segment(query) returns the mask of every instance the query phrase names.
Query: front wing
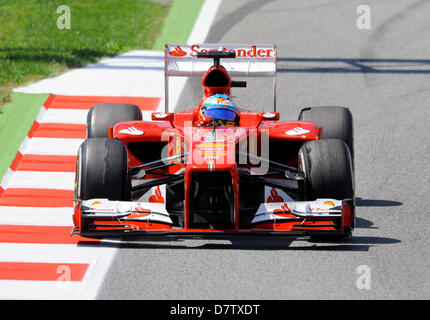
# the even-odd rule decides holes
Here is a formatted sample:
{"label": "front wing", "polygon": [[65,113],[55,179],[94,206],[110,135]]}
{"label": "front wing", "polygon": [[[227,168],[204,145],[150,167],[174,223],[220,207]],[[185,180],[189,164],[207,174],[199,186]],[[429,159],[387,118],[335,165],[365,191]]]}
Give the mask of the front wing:
{"label": "front wing", "polygon": [[210,229],[180,228],[173,226],[172,220],[163,203],[143,202],[113,201],[105,199],[93,199],[82,201],[76,201],[75,206],[74,220],[75,226],[71,234],[92,237],[105,237],[121,235],[162,234],[209,234],[213,235],[220,234],[272,234],[303,235],[326,234],[341,235],[353,229],[355,220],[353,200],[318,199],[314,201],[295,201],[262,203],[257,210],[253,219],[248,228],[227,229]]}

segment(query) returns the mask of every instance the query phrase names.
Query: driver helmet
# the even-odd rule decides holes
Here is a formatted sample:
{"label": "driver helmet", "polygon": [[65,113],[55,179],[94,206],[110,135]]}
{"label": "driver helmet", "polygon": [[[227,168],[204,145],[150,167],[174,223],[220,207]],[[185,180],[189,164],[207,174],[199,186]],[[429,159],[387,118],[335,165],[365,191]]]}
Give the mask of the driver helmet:
{"label": "driver helmet", "polygon": [[229,96],[224,94],[215,94],[205,99],[202,104],[200,110],[199,115],[201,119],[208,118],[213,119],[221,126],[234,126],[238,123],[239,115],[238,110],[235,104]]}

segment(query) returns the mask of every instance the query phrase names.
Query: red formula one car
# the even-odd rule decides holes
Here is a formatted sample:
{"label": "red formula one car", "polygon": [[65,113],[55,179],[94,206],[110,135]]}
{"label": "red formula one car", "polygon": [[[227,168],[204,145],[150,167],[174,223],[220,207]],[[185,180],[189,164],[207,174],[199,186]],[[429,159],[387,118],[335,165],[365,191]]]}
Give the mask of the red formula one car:
{"label": "red formula one car", "polygon": [[[103,104],[93,106],[88,115],[87,136],[78,153],[75,191],[74,234],[90,237],[102,237],[150,234],[272,234],[349,237],[354,229],[355,217],[353,146],[353,125],[351,112],[345,107],[312,107],[301,110],[297,121],[279,121],[280,116],[276,109],[276,98],[271,112],[251,112],[237,107],[230,96],[232,87],[240,87],[246,93],[247,82],[230,77],[272,77],[276,84],[276,46],[260,45],[221,45],[217,44],[191,45],[173,44],[165,47],[166,111],[152,113],[152,121],[143,121],[141,112],[137,106],[121,104]],[[203,96],[201,102],[192,109],[175,113],[168,112],[169,80],[172,76],[202,76]],[[273,85],[273,99],[277,96]]]}

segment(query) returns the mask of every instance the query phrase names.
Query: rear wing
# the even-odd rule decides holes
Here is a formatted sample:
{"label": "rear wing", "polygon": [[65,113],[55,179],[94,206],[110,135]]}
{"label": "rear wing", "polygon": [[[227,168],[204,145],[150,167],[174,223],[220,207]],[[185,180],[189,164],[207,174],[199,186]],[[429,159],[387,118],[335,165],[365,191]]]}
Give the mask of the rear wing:
{"label": "rear wing", "polygon": [[165,108],[166,114],[169,110],[169,77],[182,77],[203,76],[214,63],[213,59],[202,59],[201,53],[206,52],[233,52],[236,57],[232,58],[221,57],[221,64],[227,71],[231,77],[239,76],[244,77],[273,77],[273,85],[274,110],[276,113],[276,73],[277,51],[276,45],[262,45],[258,44],[252,45],[228,44],[165,44]]}

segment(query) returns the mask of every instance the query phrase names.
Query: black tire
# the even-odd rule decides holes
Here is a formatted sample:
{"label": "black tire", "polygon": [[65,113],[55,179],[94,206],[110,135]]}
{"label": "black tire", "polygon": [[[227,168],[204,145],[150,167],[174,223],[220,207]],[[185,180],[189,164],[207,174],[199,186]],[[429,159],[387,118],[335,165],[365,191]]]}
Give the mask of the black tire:
{"label": "black tire", "polygon": [[303,172],[305,176],[306,192],[305,190],[307,200],[314,200],[318,198],[333,198],[338,200],[349,199],[353,199],[354,195],[354,178],[350,153],[349,149],[343,141],[338,139],[325,139],[305,142],[299,152],[299,170]]}
{"label": "black tire", "polygon": [[106,198],[110,200],[131,201],[130,181],[128,174],[128,166],[127,151],[125,146],[121,141],[112,139],[102,138],[91,138],[84,141],[80,147],[78,153],[76,176],[75,197],[81,200],[87,200],[97,198]]}
{"label": "black tire", "polygon": [[323,127],[322,138],[325,139],[340,139],[346,143],[350,150],[352,161],[354,166],[354,137],[353,116],[349,109],[345,107],[331,106],[324,106],[320,107],[310,107],[302,109],[299,115],[298,119],[304,121],[309,121]]}
{"label": "black tire", "polygon": [[[351,209],[354,215],[355,209],[355,184],[350,151],[346,144],[340,139],[329,139],[325,140],[317,140],[304,143],[299,152],[299,170],[304,173],[305,181],[300,187],[302,191],[302,196],[304,200],[314,200],[318,198],[330,198],[338,200],[349,200],[352,205]],[[331,239],[336,240],[348,238],[352,233],[354,225],[343,230],[344,234],[338,237],[321,237],[324,239]],[[319,237],[312,237],[313,240]]]}
{"label": "black tire", "polygon": [[138,106],[130,104],[124,104],[115,103],[111,104],[99,104],[92,107],[88,113],[87,118],[87,138],[108,138],[108,130],[109,126],[113,126],[119,122],[124,121],[137,121],[142,120],[142,114]]}

